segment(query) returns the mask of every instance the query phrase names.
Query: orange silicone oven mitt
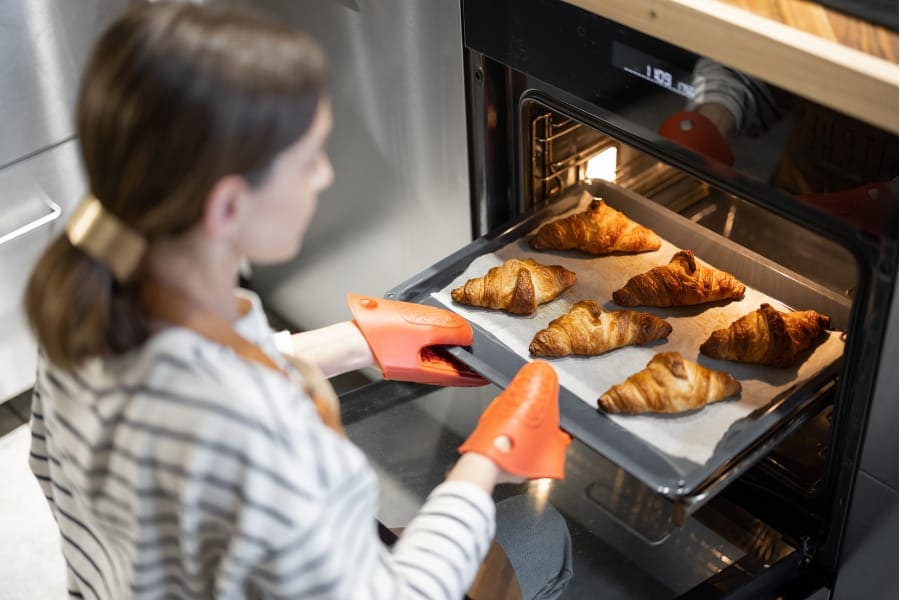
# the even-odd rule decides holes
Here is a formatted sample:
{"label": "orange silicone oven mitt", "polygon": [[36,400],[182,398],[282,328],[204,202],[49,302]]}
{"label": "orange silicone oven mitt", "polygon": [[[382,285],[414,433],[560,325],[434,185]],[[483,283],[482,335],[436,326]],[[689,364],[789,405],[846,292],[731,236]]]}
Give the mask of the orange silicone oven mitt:
{"label": "orange silicone oven mitt", "polygon": [[433,347],[442,345],[465,346],[472,345],[474,331],[465,319],[449,310],[407,302],[377,298],[350,293],[348,297],[348,303],[356,325],[367,341],[385,379],[416,382],[435,385],[464,387],[486,385],[488,381],[465,365],[435,352]]}
{"label": "orange silicone oven mitt", "polygon": [[658,130],[659,134],[687,148],[730,166],[734,164],[734,157],[730,145],[714,123],[707,117],[699,113],[690,111],[681,111],[670,116],[661,124]]}
{"label": "orange silicone oven mitt", "polygon": [[[482,415],[474,431],[458,450],[462,453],[474,452],[487,456],[507,472],[527,478],[547,478],[562,479],[564,475],[565,454],[572,437],[559,429],[558,378],[553,367],[546,361],[534,361],[523,366],[504,391],[493,400]],[[510,442],[508,451],[494,441],[505,435]]]}

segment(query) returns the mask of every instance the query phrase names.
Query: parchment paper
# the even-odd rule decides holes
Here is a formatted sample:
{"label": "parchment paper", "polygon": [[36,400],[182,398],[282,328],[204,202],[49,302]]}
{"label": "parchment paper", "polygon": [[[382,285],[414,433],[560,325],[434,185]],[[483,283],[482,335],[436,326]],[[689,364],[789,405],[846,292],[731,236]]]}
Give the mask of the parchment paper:
{"label": "parchment paper", "polygon": [[[594,357],[547,358],[556,368],[561,384],[593,408],[597,408],[596,399],[607,390],[643,368],[657,352],[678,351],[686,358],[710,368],[730,373],[743,384],[740,396],[712,404],[698,410],[676,415],[609,415],[616,423],[664,453],[700,464],[707,461],[729,427],[815,375],[836,361],[844,351],[840,332],[831,332],[799,357],[798,364],[788,368],[777,368],[711,359],[699,353],[699,347],[713,330],[723,328],[767,302],[779,310],[801,310],[807,307],[787,307],[776,299],[748,287],[743,300],[673,308],[635,307],[628,309],[654,313],[672,324],[672,332],[669,337],[646,346],[628,346]],[[533,360],[527,349],[535,333],[548,325],[551,320],[566,313],[576,301],[595,300],[606,310],[623,310],[612,301],[612,292],[623,286],[630,277],[667,263],[679,249],[664,239],[659,250],[642,254],[595,257],[576,251],[552,252],[534,250],[527,244],[530,234],[495,251],[476,257],[461,275],[444,288],[431,295],[441,303],[490,333],[521,357]],[[575,272],[578,278],[575,285],[551,302],[540,306],[532,316],[518,316],[499,311],[472,307],[454,302],[449,295],[451,290],[501,264],[509,258],[532,258],[544,265],[559,264]],[[715,266],[715,257],[696,257],[708,266]],[[561,217],[585,209],[588,199]]]}

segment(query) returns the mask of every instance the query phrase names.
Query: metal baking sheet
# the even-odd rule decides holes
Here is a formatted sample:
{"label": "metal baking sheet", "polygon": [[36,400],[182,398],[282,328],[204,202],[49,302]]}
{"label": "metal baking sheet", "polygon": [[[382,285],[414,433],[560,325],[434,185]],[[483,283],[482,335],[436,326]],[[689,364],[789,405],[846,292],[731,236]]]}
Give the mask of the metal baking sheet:
{"label": "metal baking sheet", "polygon": [[[674,328],[668,340],[641,347],[625,347],[600,356],[551,359],[561,378],[561,425],[570,433],[615,462],[656,491],[674,499],[692,495],[733,466],[812,399],[813,392],[833,374],[844,347],[840,332],[832,332],[806,354],[802,363],[790,370],[713,360],[699,354],[699,345],[713,329],[721,328],[767,301],[780,309],[813,308],[843,321],[849,308],[847,300],[647,200],[612,184],[598,183],[581,190],[489,239],[483,238],[391,292],[389,296],[451,308],[471,322],[477,338],[470,349],[454,349],[451,353],[503,387],[529,358],[527,347],[534,334],[581,299],[593,299],[612,311],[619,308],[611,300],[611,292],[635,274],[667,262],[679,248],[692,248],[700,260],[732,273],[748,286],[742,301],[670,309],[638,307],[668,320]],[[709,367],[732,373],[744,386],[741,396],[680,415],[608,415],[596,410],[596,397],[642,368],[656,352],[674,350]],[[635,220],[653,228],[664,241],[659,251],[634,255],[592,257],[576,252],[537,252],[525,243],[532,232],[543,223],[581,209],[596,195]],[[449,299],[449,290],[511,257],[531,257],[545,264],[561,264],[578,273],[578,282],[553,302],[541,306],[534,315],[524,317],[460,305]]]}

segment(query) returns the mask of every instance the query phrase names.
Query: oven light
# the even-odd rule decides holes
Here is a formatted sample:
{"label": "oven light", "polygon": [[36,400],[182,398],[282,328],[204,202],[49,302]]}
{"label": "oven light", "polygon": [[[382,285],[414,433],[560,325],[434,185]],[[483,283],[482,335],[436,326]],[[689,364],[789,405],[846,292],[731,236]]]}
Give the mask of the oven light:
{"label": "oven light", "polygon": [[[731,565],[733,562],[731,558],[726,554],[712,547],[712,551],[720,561],[726,565]],[[712,567],[712,563],[710,563]]]}
{"label": "oven light", "polygon": [[609,181],[615,181],[616,177],[617,155],[617,146],[612,146],[605,149],[589,159],[587,163],[585,175],[586,179],[599,179]]}

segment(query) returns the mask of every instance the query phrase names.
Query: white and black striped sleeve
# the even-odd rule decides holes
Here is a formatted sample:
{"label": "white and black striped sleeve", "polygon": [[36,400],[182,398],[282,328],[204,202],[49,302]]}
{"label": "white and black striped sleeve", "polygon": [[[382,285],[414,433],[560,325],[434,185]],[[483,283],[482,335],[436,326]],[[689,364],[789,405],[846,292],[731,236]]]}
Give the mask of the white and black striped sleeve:
{"label": "white and black striped sleeve", "polygon": [[264,597],[306,597],[403,600],[408,598],[456,600],[464,595],[486,554],[494,533],[495,511],[491,497],[475,485],[457,481],[444,483],[435,489],[392,549],[384,547],[377,533],[376,518],[378,489],[374,473],[355,447],[329,430],[319,427],[314,440],[303,452],[317,452],[319,458],[328,455],[322,474],[328,479],[320,482],[325,493],[317,503],[305,503],[306,513],[293,530],[272,531],[264,534],[273,542],[272,550],[249,578]]}
{"label": "white and black striped sleeve", "polygon": [[[433,491],[420,511],[407,527],[391,552],[392,570],[399,575],[401,597],[413,597],[457,599],[462,597],[472,582],[480,565],[487,553],[494,534],[495,522],[495,506],[490,496],[474,484],[460,481],[442,483]],[[390,597],[383,594],[372,594],[373,597]]]}

